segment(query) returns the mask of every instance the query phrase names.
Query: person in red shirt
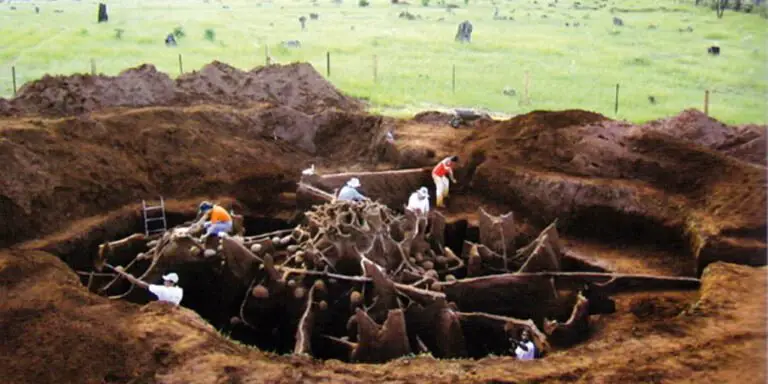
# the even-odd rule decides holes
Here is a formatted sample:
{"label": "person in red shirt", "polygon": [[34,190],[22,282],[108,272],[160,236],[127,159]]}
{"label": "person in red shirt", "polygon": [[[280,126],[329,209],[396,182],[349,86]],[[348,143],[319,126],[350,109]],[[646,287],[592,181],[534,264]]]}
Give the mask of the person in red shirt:
{"label": "person in red shirt", "polygon": [[444,207],[444,199],[448,196],[449,190],[449,176],[451,182],[456,183],[453,173],[453,166],[459,161],[459,157],[454,155],[454,156],[447,157],[435,166],[432,171],[432,176],[436,186],[436,207]]}

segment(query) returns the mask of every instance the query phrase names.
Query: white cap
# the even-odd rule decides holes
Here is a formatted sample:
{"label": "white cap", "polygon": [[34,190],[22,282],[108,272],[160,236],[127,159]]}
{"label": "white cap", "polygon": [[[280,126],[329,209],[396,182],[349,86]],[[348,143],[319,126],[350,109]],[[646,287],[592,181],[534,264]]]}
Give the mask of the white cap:
{"label": "white cap", "polygon": [[347,183],[346,185],[352,188],[357,188],[361,186],[361,184],[358,178],[351,178]]}
{"label": "white cap", "polygon": [[427,187],[422,187],[418,190],[418,194],[424,198],[429,197],[429,193]]}
{"label": "white cap", "polygon": [[176,284],[177,282],[178,284],[179,279],[178,275],[175,273],[170,273],[166,275],[161,276],[164,281],[170,281]]}

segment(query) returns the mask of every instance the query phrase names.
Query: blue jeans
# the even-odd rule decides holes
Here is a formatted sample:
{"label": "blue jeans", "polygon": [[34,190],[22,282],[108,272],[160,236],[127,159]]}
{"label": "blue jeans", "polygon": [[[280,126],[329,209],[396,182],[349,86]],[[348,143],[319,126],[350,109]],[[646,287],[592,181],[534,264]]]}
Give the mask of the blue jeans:
{"label": "blue jeans", "polygon": [[222,232],[231,233],[233,225],[231,221],[225,222],[218,222],[213,224],[210,222],[206,222],[204,225],[207,230],[205,236],[209,236],[213,234],[217,235]]}

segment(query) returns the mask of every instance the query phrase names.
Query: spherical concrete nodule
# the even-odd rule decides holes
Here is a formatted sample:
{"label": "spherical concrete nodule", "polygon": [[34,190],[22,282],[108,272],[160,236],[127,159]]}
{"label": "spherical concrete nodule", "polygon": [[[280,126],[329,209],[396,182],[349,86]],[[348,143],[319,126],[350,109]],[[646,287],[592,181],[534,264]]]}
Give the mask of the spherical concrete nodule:
{"label": "spherical concrete nodule", "polygon": [[350,303],[351,303],[353,307],[359,306],[362,302],[363,298],[361,293],[357,291],[352,291],[350,295]]}
{"label": "spherical concrete nodule", "polygon": [[314,286],[315,290],[322,292],[326,292],[327,289],[326,286],[325,282],[322,280],[317,280],[314,282]]}
{"label": "spherical concrete nodule", "polygon": [[261,299],[265,299],[269,297],[269,292],[265,286],[261,285],[256,285],[258,286],[254,287],[251,293],[253,297]]}
{"label": "spherical concrete nodule", "polygon": [[299,287],[294,290],[294,297],[297,299],[303,299],[306,294],[306,289],[303,287]]}

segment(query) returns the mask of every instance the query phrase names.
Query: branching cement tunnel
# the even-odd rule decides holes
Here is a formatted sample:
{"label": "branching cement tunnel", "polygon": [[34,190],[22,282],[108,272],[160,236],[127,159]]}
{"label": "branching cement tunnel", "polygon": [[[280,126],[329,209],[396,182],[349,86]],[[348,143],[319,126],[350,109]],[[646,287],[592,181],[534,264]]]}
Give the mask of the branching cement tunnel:
{"label": "branching cement tunnel", "polygon": [[[438,358],[474,357],[510,353],[510,338],[517,339],[522,330],[528,330],[542,356],[553,349],[566,348],[589,337],[589,314],[611,313],[616,309],[610,295],[631,291],[680,290],[696,289],[699,283],[692,273],[689,277],[622,273],[565,247],[561,231],[598,239],[620,235],[627,227],[645,237],[652,236],[683,256],[684,242],[650,222],[630,217],[611,217],[610,212],[583,212],[537,232],[508,212],[487,213],[480,205],[475,211],[446,210],[421,219],[403,210],[411,191],[432,184],[428,169],[304,176],[298,184],[294,211],[286,210],[268,217],[229,198],[217,201],[236,212],[236,236],[199,241],[200,228],[189,227],[195,217],[196,201],[188,201],[166,211],[169,231],[161,235],[144,236],[141,212],[132,206],[91,223],[85,234],[25,246],[55,253],[80,275],[81,282],[95,293],[142,304],[154,299],[146,290],[137,289],[103,266],[121,266],[150,283],[157,283],[161,274],[173,271],[180,275],[185,295],[181,305],[193,310],[224,334],[265,351],[307,354],[317,357],[362,362],[382,362],[413,353],[429,353]],[[361,192],[375,201],[370,203],[329,202],[334,192],[353,176],[361,179]],[[454,198],[461,207],[461,189]],[[593,228],[609,226],[602,234]]]}

